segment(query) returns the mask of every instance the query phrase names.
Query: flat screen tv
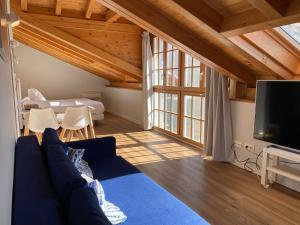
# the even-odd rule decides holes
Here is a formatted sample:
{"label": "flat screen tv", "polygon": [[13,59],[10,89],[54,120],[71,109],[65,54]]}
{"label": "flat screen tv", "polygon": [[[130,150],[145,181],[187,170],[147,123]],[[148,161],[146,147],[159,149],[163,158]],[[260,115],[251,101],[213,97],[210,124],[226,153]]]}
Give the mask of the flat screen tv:
{"label": "flat screen tv", "polygon": [[254,138],[275,144],[283,147],[287,147],[287,150],[294,151],[300,153],[300,81],[257,81],[256,106],[255,120],[254,133]]}

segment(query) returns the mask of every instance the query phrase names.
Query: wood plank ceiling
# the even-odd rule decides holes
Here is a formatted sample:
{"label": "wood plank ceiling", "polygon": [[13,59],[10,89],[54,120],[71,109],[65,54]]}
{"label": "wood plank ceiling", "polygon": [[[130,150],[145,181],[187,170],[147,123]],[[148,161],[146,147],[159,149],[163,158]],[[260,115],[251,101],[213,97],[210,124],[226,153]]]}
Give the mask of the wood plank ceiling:
{"label": "wood plank ceiling", "polygon": [[21,18],[21,25],[13,29],[15,38],[19,41],[105,78],[114,82],[126,82],[141,83],[141,33],[143,28],[173,44],[182,50],[225,72],[233,79],[246,83],[250,87],[254,87],[256,79],[296,79],[300,74],[300,54],[299,49],[291,44],[279,29],[272,29],[275,27],[300,21],[300,0],[166,0],[14,0],[12,4],[13,9]]}

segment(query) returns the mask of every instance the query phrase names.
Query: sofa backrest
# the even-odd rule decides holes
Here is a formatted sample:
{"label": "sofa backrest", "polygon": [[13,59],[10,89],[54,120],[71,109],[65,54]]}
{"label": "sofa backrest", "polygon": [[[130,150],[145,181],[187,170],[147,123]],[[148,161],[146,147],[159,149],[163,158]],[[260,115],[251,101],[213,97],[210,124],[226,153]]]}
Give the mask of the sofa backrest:
{"label": "sofa backrest", "polygon": [[41,224],[46,225],[59,225],[66,224],[66,217],[64,213],[63,207],[53,187],[48,170],[45,156],[42,152],[37,139],[36,136],[28,136],[26,137],[20,137],[17,142],[15,152],[15,164],[14,181],[13,212],[12,225],[39,225]]}

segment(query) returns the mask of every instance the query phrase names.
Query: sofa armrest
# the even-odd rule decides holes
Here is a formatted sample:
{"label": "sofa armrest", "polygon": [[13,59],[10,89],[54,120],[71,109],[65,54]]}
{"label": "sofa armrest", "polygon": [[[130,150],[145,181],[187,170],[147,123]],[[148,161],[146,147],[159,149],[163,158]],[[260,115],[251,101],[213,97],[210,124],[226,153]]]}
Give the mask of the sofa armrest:
{"label": "sofa armrest", "polygon": [[100,138],[85,140],[72,142],[68,142],[66,143],[69,147],[77,149],[85,149],[85,151],[83,159],[89,162],[97,161],[102,159],[114,157],[116,156],[116,139],[113,137],[103,137],[105,138]]}

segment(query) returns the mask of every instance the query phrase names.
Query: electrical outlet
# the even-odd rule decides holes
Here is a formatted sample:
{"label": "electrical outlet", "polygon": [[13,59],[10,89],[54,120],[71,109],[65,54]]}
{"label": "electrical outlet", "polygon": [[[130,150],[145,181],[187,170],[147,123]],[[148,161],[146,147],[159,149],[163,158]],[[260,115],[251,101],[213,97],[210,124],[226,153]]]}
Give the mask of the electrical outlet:
{"label": "electrical outlet", "polygon": [[254,145],[249,144],[245,143],[244,146],[245,149],[252,152],[256,152],[255,151]]}
{"label": "electrical outlet", "polygon": [[241,149],[242,147],[242,143],[238,141],[234,141],[234,147],[238,149]]}

